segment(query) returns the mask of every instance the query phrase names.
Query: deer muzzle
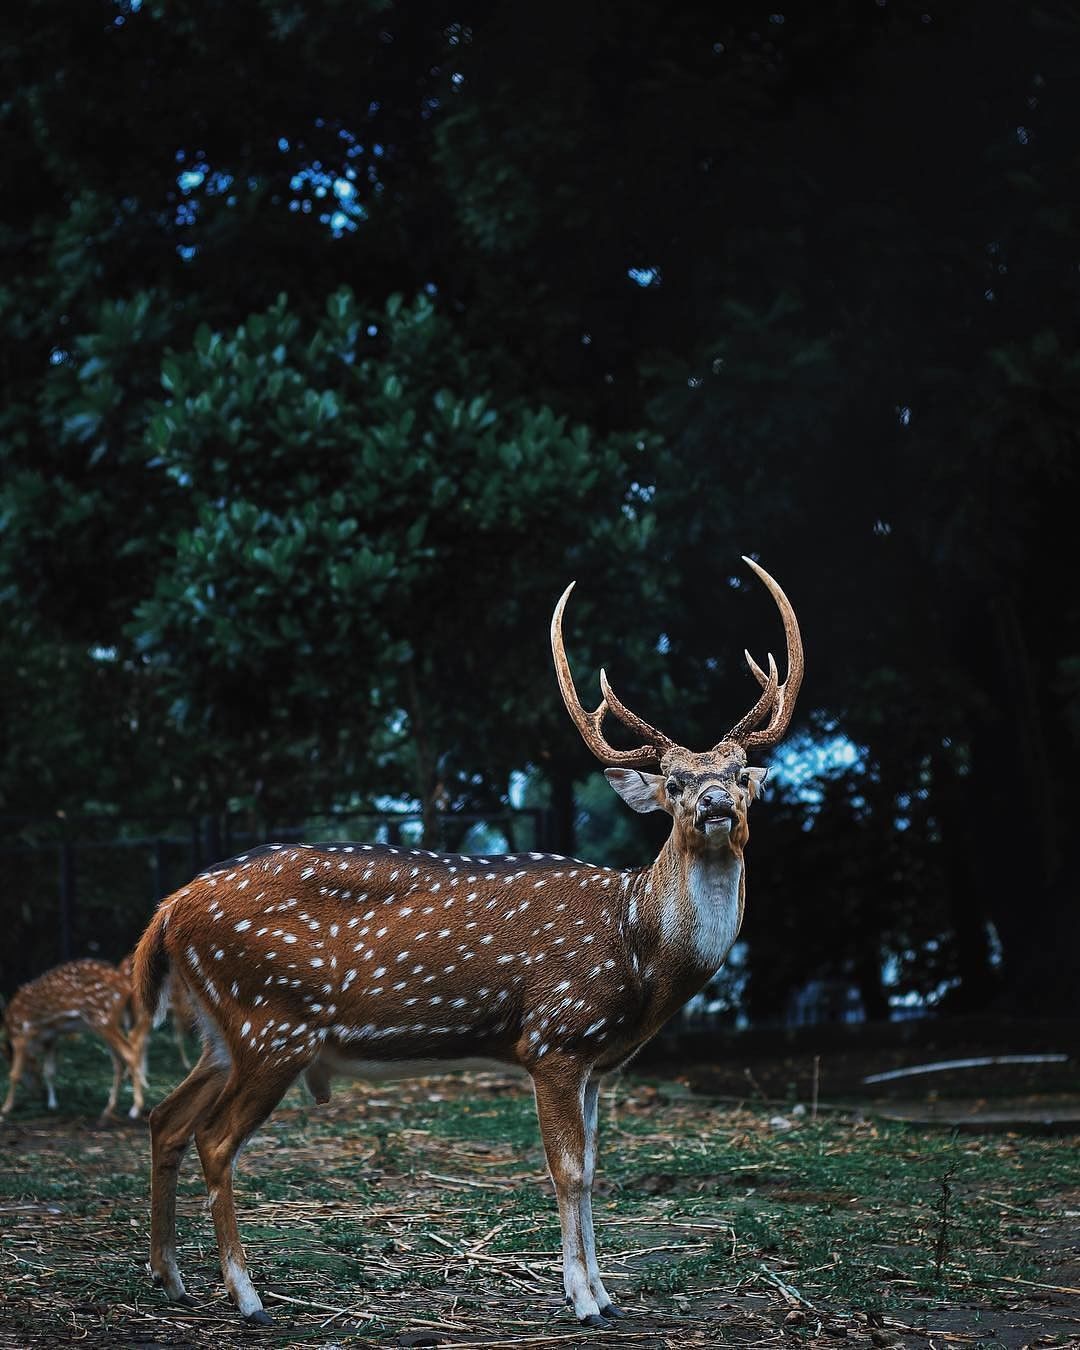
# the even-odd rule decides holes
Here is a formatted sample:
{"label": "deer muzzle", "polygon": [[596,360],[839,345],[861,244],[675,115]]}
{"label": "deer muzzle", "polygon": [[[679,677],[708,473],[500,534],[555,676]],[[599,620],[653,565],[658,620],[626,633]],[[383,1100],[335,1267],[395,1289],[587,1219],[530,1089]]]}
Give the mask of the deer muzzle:
{"label": "deer muzzle", "polygon": [[695,828],[710,836],[729,833],[734,823],[735,805],[733,800],[727,792],[715,787],[701,794],[695,806]]}

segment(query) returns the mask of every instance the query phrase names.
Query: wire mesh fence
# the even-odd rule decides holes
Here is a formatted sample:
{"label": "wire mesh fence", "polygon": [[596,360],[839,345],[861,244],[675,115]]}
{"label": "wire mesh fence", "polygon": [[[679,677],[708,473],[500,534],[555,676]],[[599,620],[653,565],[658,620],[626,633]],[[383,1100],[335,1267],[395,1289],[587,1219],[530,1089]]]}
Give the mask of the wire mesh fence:
{"label": "wire mesh fence", "polygon": [[[326,842],[348,840],[420,847],[424,828],[419,815],[357,813],[312,815],[299,824],[269,830],[235,818],[124,819],[99,817],[0,820],[0,852],[9,886],[0,904],[4,922],[0,953],[0,992],[9,997],[16,987],[59,962],[91,955],[116,962],[132,949],[158,901],[207,866],[263,842]],[[551,820],[544,810],[517,810],[495,815],[456,814],[440,821],[441,846],[453,851],[551,850]]]}

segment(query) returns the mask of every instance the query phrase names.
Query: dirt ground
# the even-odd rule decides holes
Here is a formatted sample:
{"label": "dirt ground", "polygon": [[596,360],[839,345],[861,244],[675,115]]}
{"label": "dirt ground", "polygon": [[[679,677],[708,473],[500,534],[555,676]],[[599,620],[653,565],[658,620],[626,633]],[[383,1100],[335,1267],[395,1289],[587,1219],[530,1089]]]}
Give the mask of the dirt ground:
{"label": "dirt ground", "polygon": [[[686,1175],[683,1152],[666,1164],[662,1140],[724,1135],[736,1144],[771,1139],[768,1113],[699,1100],[683,1086],[627,1081],[604,1123],[597,1208],[602,1267],[628,1317],[606,1331],[582,1331],[562,1303],[553,1199],[535,1139],[506,1130],[530,1119],[531,1105],[520,1081],[491,1076],[406,1083],[381,1092],[348,1084],[318,1113],[293,1094],[245,1150],[237,1196],[252,1269],[276,1326],[263,1330],[244,1328],[224,1298],[194,1160],[189,1158],[180,1194],[181,1256],[195,1309],[171,1308],[145,1275],[147,1138],[142,1121],[97,1128],[85,1117],[24,1112],[0,1127],[6,1181],[0,1203],[0,1346],[197,1347],[420,1345],[689,1347],[710,1345],[800,1347],[1080,1346],[1080,1182],[1026,1206],[1014,1240],[1031,1249],[1038,1275],[1030,1280],[1001,1276],[991,1297],[895,1299],[910,1280],[894,1280],[892,1305],[882,1311],[863,1311],[857,1295],[821,1297],[812,1268],[734,1231],[707,1171]],[[639,1150],[632,1193],[604,1180],[605,1167],[617,1178]],[[821,1210],[822,1195],[789,1191],[788,1209]],[[859,1128],[851,1137],[872,1149],[874,1133]],[[825,1126],[809,1150],[831,1147]],[[776,1179],[761,1175],[757,1192]]]}

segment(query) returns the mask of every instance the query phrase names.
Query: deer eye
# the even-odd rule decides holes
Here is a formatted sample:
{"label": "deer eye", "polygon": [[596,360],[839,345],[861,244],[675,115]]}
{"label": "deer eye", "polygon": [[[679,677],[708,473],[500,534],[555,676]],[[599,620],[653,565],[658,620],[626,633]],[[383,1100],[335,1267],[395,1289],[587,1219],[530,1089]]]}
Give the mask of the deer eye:
{"label": "deer eye", "polygon": [[677,779],[673,777],[668,779],[665,785],[668,794],[673,797],[680,795],[683,790],[683,784]]}

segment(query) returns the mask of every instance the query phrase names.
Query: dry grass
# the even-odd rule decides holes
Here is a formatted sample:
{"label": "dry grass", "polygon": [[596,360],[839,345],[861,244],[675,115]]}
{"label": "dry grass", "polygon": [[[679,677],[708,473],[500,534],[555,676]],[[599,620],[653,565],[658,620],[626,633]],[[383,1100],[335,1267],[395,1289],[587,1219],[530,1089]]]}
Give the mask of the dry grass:
{"label": "dry grass", "polygon": [[[836,1118],[776,1130],[762,1111],[693,1099],[680,1089],[624,1080],[604,1099],[597,1220],[605,1279],[631,1317],[611,1332],[584,1333],[562,1305],[557,1222],[527,1086],[508,1076],[488,1075],[368,1088],[344,1084],[328,1108],[311,1107],[298,1089],[249,1144],[239,1168],[238,1203],[253,1276],[278,1326],[263,1332],[243,1328],[224,1299],[196,1161],[190,1157],[180,1181],[180,1261],[197,1309],[171,1309],[145,1276],[147,1139],[141,1122],[97,1131],[90,1124],[105,1067],[90,1045],[69,1056],[67,1112],[51,1118],[26,1105],[2,1131],[5,1163],[0,1194],[0,1345],[190,1346],[390,1344],[426,1335],[459,1345],[578,1345],[597,1338],[611,1346],[885,1344],[891,1330],[906,1344],[1016,1344],[1080,1334],[1080,1295],[1036,1286],[1075,1284],[1057,1268],[1075,1235],[1077,1169],[1070,1140],[960,1138]],[[941,1183],[951,1167],[948,1260],[941,1269]],[[155,1046],[155,1087],[160,1093],[173,1076],[166,1045]]]}

